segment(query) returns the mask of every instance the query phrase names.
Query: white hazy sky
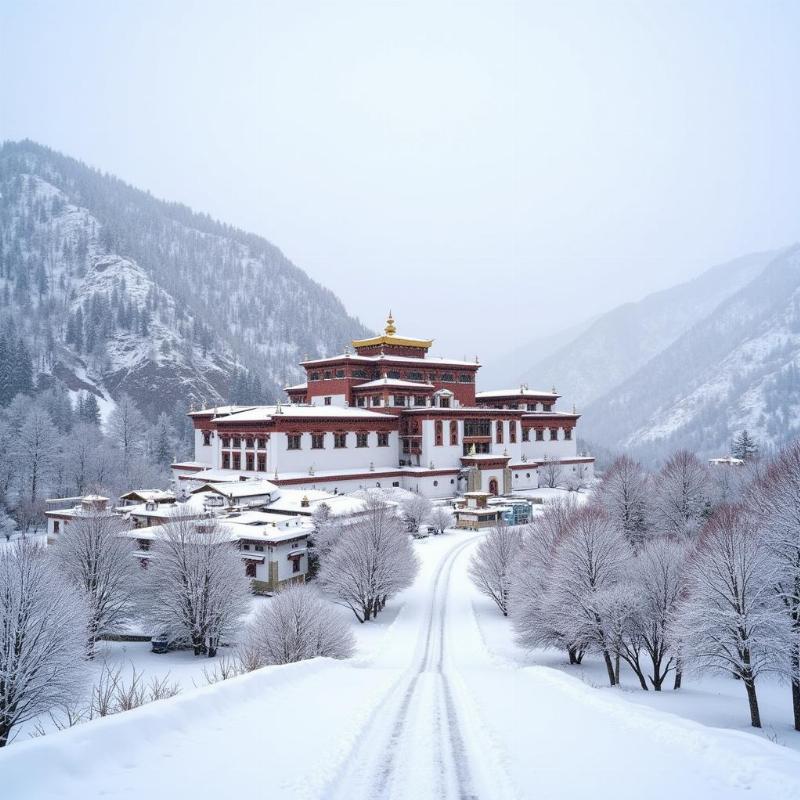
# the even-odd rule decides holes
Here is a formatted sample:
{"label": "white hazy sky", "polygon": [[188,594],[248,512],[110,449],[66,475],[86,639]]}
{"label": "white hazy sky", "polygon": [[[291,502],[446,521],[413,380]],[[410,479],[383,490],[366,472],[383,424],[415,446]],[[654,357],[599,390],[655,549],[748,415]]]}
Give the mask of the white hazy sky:
{"label": "white hazy sky", "polygon": [[435,337],[442,352],[491,355],[747,252],[784,245],[800,238],[800,2],[679,0],[656,2],[437,2],[200,2],[0,0],[0,139],[33,138],[164,197],[266,236],[312,276],[333,289],[370,327],[380,327],[390,305],[404,334]]}

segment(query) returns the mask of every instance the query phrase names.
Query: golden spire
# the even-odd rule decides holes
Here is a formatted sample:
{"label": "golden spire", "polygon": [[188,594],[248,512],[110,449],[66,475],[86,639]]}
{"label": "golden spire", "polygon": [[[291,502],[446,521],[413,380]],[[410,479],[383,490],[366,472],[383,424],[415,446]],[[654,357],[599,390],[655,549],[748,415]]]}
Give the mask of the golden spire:
{"label": "golden spire", "polygon": [[396,333],[396,329],[393,317],[390,309],[386,322],[385,331],[386,336],[394,336]]}

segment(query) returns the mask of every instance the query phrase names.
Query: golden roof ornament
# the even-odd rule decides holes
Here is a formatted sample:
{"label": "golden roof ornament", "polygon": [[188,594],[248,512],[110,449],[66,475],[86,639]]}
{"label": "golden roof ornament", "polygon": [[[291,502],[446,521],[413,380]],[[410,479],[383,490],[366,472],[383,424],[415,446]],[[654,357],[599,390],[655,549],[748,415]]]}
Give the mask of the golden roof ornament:
{"label": "golden roof ornament", "polygon": [[392,311],[390,310],[386,321],[386,325],[384,331],[387,336],[395,336],[396,332],[395,322],[392,315]]}

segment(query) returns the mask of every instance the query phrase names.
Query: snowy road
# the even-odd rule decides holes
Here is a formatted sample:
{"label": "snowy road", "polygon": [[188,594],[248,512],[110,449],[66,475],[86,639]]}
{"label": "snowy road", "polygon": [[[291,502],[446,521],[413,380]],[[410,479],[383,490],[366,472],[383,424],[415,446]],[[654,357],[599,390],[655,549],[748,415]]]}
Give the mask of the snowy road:
{"label": "snowy road", "polygon": [[0,754],[0,795],[20,800],[51,798],[204,798],[264,796],[283,799],[414,800],[450,798],[565,800],[583,796],[654,800],[701,797],[708,800],[800,798],[800,756],[749,734],[714,729],[627,702],[612,692],[600,692],[571,677],[542,667],[518,668],[488,653],[475,613],[490,613],[470,585],[465,572],[475,538],[460,533],[417,543],[424,567],[414,587],[404,593],[402,609],[391,624],[360,626],[362,655],[348,663],[321,660],[265,670],[41,739],[13,745]]}

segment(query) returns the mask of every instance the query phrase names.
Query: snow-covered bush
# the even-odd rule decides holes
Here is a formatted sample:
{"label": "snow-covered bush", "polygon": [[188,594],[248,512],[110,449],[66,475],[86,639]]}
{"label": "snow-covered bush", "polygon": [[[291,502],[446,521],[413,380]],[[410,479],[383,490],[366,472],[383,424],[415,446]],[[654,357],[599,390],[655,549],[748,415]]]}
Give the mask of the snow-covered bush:
{"label": "snow-covered bush", "polygon": [[71,704],[88,674],[85,658],[87,627],[86,609],[80,594],[61,578],[44,552],[28,542],[20,541],[0,551],[0,748],[8,743],[16,726],[56,707]]}
{"label": "snow-covered bush", "polygon": [[774,591],[775,567],[766,542],[755,517],[740,507],[722,507],[705,526],[694,551],[687,572],[687,592],[676,625],[686,663],[699,669],[729,673],[740,679],[747,693],[752,726],[761,727],[756,688],[756,679],[765,672],[776,672],[781,668],[786,644],[786,620],[781,611],[781,600]]}
{"label": "snow-covered bush", "polygon": [[423,523],[427,522],[433,509],[432,503],[428,498],[423,495],[415,493],[402,501],[401,506],[402,513],[408,527],[409,531],[416,532]]}
{"label": "snow-covered bush", "polygon": [[82,517],[65,527],[53,548],[52,556],[60,572],[84,597],[89,615],[88,639],[89,653],[93,654],[95,643],[99,637],[113,630],[130,619],[134,611],[141,579],[141,570],[137,560],[133,558],[134,540],[122,535],[127,526],[121,518],[108,513]]}
{"label": "snow-covered bush", "polygon": [[153,542],[153,556],[145,573],[143,592],[146,599],[146,618],[155,633],[190,643],[196,655],[205,654],[213,658],[222,639],[233,633],[247,609],[250,587],[238,550],[222,526],[211,520],[202,521],[179,519],[165,524],[163,536]]}
{"label": "snow-covered bush", "polygon": [[501,525],[492,528],[479,543],[470,563],[469,574],[472,581],[479,591],[493,600],[504,616],[508,616],[512,567],[518,558],[522,539],[519,528]]}
{"label": "snow-covered bush", "polygon": [[615,529],[622,533],[630,543],[636,547],[641,545],[649,525],[650,510],[649,505],[649,484],[647,474],[640,464],[624,454],[615,460],[604,473],[597,494],[599,500]]}
{"label": "snow-covered bush", "polygon": [[291,663],[320,656],[341,659],[351,656],[354,649],[354,636],[339,612],[312,587],[304,585],[292,585],[282,590],[259,610],[247,629],[243,648],[247,656],[242,662],[259,666]]}
{"label": "snow-covered bush", "polygon": [[418,570],[418,561],[402,521],[398,518],[393,509],[378,498],[367,498],[365,512],[351,525],[344,529],[328,555],[322,562],[319,577],[322,587],[334,597],[337,602],[351,609],[359,622],[366,622],[378,614],[392,595],[412,584]]}
{"label": "snow-covered bush", "polygon": [[437,534],[443,534],[445,530],[454,524],[454,516],[450,509],[444,506],[434,506],[428,517],[429,524],[433,527]]}
{"label": "snow-covered bush", "polygon": [[680,450],[673,454],[656,477],[654,497],[654,520],[659,533],[681,536],[690,536],[696,534],[702,526],[710,510],[710,488],[708,468],[692,453],[686,450]]}

